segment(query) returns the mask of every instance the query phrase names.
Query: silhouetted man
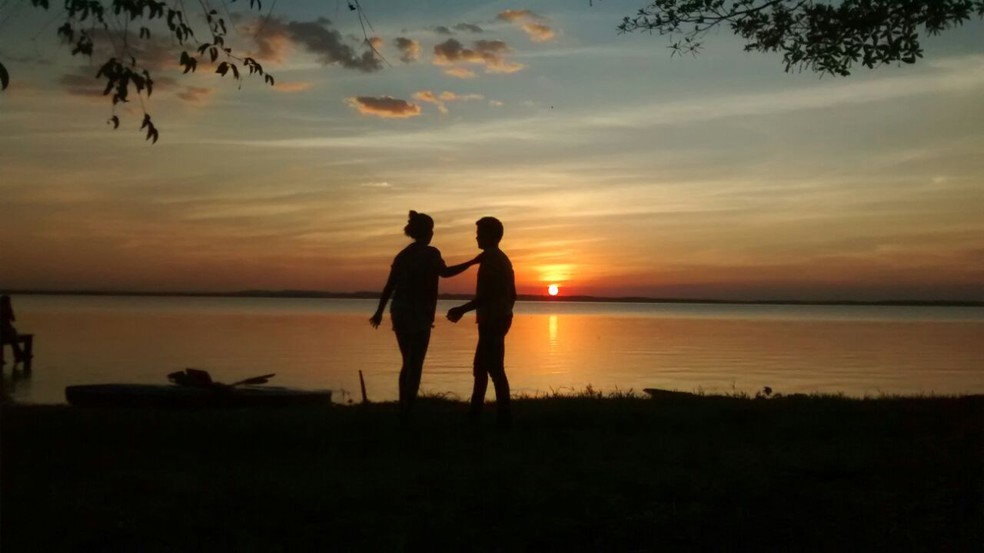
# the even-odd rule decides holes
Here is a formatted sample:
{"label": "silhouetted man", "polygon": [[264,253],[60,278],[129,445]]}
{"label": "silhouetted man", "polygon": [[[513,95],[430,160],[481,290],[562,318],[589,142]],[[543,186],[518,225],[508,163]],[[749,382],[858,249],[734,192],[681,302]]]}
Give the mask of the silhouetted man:
{"label": "silhouetted man", "polygon": [[474,383],[470,415],[478,421],[482,410],[489,377],[492,379],[496,395],[498,422],[499,426],[507,426],[511,423],[509,383],[504,370],[505,337],[511,325],[516,294],[513,268],[509,259],[498,247],[503,235],[503,224],[493,217],[484,217],[476,222],[477,228],[476,240],[482,252],[478,273],[475,298],[463,305],[450,309],[446,316],[451,322],[458,322],[467,311],[476,310],[479,337],[474,359]]}

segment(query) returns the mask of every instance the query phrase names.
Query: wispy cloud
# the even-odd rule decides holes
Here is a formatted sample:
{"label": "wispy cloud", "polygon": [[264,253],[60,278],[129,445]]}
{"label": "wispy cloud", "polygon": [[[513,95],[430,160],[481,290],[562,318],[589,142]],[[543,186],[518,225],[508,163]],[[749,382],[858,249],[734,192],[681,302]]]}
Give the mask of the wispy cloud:
{"label": "wispy cloud", "polygon": [[484,95],[474,94],[459,95],[449,91],[445,91],[440,94],[427,90],[416,92],[414,98],[420,101],[435,105],[441,113],[445,114],[449,111],[446,104],[449,102],[478,100],[484,99]]}
{"label": "wispy cloud", "polygon": [[482,33],[485,31],[479,26],[474,24],[464,23],[459,23],[454,26],[455,30],[459,31],[475,33]]}
{"label": "wispy cloud", "polygon": [[410,118],[420,115],[421,110],[419,106],[402,99],[395,98],[387,96],[377,97],[372,97],[360,96],[347,99],[348,103],[360,113],[366,115],[387,118]]}
{"label": "wispy cloud", "polygon": [[445,70],[444,73],[450,76],[462,79],[471,79],[477,77],[476,73],[472,70],[466,67],[462,67],[453,67]]}
{"label": "wispy cloud", "polygon": [[603,115],[585,117],[581,122],[593,126],[632,127],[649,127],[654,125],[704,121],[722,118],[755,115],[764,115],[886,101],[901,98],[949,92],[964,92],[984,88],[984,55],[960,58],[959,63],[944,66],[944,70],[898,77],[886,77],[867,80],[838,80],[825,85],[783,90],[778,92],[757,92],[740,95],[725,95],[690,99],[651,105],[620,108]]}
{"label": "wispy cloud", "polygon": [[484,32],[484,29],[478,25],[470,23],[461,22],[456,24],[451,27],[444,25],[435,26],[430,28],[430,30],[439,35],[446,36],[451,36],[456,34],[456,32],[473,33],[477,34]]}
{"label": "wispy cloud", "polygon": [[295,93],[307,91],[312,89],[314,85],[312,82],[304,81],[286,81],[288,82],[278,81],[274,87],[275,91],[286,93]]}
{"label": "wispy cloud", "polygon": [[72,74],[66,74],[61,76],[59,82],[68,93],[77,96],[96,98],[102,98],[105,85],[102,81],[94,78],[90,75]]}
{"label": "wispy cloud", "polygon": [[214,93],[214,89],[204,87],[186,86],[184,89],[176,94],[177,97],[186,102],[197,105],[203,105],[207,103]]}

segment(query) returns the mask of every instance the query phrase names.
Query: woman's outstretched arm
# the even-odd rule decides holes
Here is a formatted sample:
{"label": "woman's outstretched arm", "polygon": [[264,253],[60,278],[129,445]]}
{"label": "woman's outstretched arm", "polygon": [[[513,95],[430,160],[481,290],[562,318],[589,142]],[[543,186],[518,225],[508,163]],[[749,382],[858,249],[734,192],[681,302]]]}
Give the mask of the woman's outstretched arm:
{"label": "woman's outstretched arm", "polygon": [[457,265],[443,267],[439,274],[441,277],[446,278],[457,276],[466,270],[471,266],[480,263],[482,254],[481,253],[475,257],[475,258]]}
{"label": "woman's outstretched arm", "polygon": [[395,284],[394,270],[391,270],[386,284],[380,296],[379,304],[377,309],[373,316],[370,319],[370,323],[374,328],[378,328],[381,323],[385,307],[393,291]]}

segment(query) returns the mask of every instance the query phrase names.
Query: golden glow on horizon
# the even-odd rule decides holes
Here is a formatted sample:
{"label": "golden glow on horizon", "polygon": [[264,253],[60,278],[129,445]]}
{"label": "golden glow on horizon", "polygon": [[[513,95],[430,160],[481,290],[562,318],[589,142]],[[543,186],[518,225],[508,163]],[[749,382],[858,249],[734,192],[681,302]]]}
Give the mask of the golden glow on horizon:
{"label": "golden glow on horizon", "polygon": [[548,264],[536,266],[535,269],[540,275],[540,282],[547,284],[560,285],[570,280],[572,275],[574,266],[571,264]]}
{"label": "golden glow on horizon", "polygon": [[549,295],[552,296],[557,296],[559,293],[559,286],[556,284],[550,284],[547,290]]}

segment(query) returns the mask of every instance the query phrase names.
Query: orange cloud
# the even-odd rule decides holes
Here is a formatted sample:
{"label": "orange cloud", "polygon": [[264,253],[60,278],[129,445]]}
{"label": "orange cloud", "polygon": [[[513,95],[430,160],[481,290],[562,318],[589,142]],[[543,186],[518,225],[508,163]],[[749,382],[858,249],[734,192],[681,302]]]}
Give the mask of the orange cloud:
{"label": "orange cloud", "polygon": [[430,103],[435,105],[441,113],[446,114],[448,110],[444,102],[436,95],[431,91],[420,91],[414,94],[414,98],[420,101]]}
{"label": "orange cloud", "polygon": [[437,107],[440,112],[444,114],[448,113],[447,102],[477,100],[485,99],[483,95],[475,94],[459,95],[449,91],[444,91],[440,95],[428,90],[416,92],[414,98],[420,101],[433,104]]}
{"label": "orange cloud", "polygon": [[496,19],[518,25],[528,36],[534,42],[544,42],[549,41],[555,38],[555,33],[552,28],[545,24],[543,17],[529,10],[505,10],[498,15]]}
{"label": "orange cloud", "polygon": [[463,79],[470,79],[476,77],[475,72],[468,68],[464,67],[453,67],[443,71],[447,75]]}
{"label": "orange cloud", "polygon": [[274,89],[279,92],[288,93],[304,92],[313,88],[313,83],[305,81],[284,82],[280,81],[275,83]]}
{"label": "orange cloud", "polygon": [[347,101],[351,106],[358,110],[361,114],[385,118],[407,118],[419,116],[421,112],[420,106],[400,99],[387,96],[375,97],[360,96],[348,98]]}
{"label": "orange cloud", "polygon": [[444,42],[434,46],[434,63],[438,65],[451,65],[457,63],[465,63],[480,64],[484,66],[487,73],[511,73],[525,69],[524,65],[507,61],[505,55],[511,51],[506,43],[500,40],[480,40],[475,42],[472,48],[465,48],[457,39],[449,39]]}
{"label": "orange cloud", "polygon": [[400,59],[405,63],[410,63],[418,59],[421,51],[420,44],[418,41],[403,37],[399,37],[394,40],[394,44],[400,52]]}
{"label": "orange cloud", "polygon": [[533,42],[546,42],[555,38],[555,33],[550,27],[544,24],[528,22],[522,24],[522,28],[527,34]]}
{"label": "orange cloud", "polygon": [[524,9],[522,10],[506,10],[497,15],[497,19],[502,21],[513,22],[525,20],[529,18],[536,19],[540,17],[530,10]]}
{"label": "orange cloud", "polygon": [[[257,28],[257,30],[247,30],[247,32],[254,33],[257,50],[251,53],[253,58],[265,62],[271,62],[279,64],[284,62],[294,50],[292,41],[284,30],[279,28],[275,28],[271,30],[261,29]],[[258,30],[262,34],[256,34]]]}

